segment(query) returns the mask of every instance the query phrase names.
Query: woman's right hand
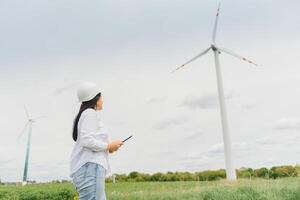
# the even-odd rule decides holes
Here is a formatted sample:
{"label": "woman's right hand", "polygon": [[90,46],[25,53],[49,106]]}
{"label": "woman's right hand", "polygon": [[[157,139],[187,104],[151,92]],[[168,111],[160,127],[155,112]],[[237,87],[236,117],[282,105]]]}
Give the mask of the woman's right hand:
{"label": "woman's right hand", "polygon": [[112,142],[108,144],[108,149],[109,153],[113,153],[113,152],[118,150],[123,144],[123,142],[119,140],[114,140],[116,141],[112,141]]}

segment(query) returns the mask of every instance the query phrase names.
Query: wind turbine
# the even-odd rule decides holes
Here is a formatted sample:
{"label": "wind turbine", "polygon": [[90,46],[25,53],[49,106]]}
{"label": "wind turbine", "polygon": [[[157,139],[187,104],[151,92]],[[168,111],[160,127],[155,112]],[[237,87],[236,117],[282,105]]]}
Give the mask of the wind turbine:
{"label": "wind turbine", "polygon": [[219,54],[222,52],[257,66],[257,64],[246,58],[235,53],[230,50],[217,46],[215,42],[216,41],[216,37],[218,21],[220,8],[220,3],[219,3],[215,21],[213,31],[212,38],[212,42],[211,46],[197,55],[193,58],[174,70],[173,72],[180,69],[181,68],[194,61],[207,53],[211,50],[213,51],[214,55],[216,71],[217,80],[218,94],[220,107],[220,111],[222,124],[223,137],[225,156],[226,174],[227,180],[236,180],[236,173],[233,162],[232,153],[232,148],[228,124],[226,108],[224,97],[223,84],[220,66],[219,58]]}
{"label": "wind turbine", "polygon": [[24,170],[23,175],[23,179],[22,184],[23,186],[27,184],[27,179],[28,167],[28,163],[30,150],[31,138],[33,123],[36,122],[37,119],[43,118],[46,116],[40,116],[35,118],[31,118],[25,105],[24,104],[24,109],[28,120],[18,138],[19,138],[23,135],[28,125],[29,127],[29,128],[27,140],[26,152],[25,159]]}

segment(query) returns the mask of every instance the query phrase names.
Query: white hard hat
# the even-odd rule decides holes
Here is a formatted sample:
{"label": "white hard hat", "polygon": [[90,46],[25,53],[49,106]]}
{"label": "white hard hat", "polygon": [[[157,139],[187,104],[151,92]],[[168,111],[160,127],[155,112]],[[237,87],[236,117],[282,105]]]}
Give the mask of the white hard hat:
{"label": "white hard hat", "polygon": [[100,93],[100,90],[96,84],[92,82],[84,82],[82,83],[81,83],[77,91],[77,95],[79,102],[83,102],[88,101],[92,99],[99,93]]}

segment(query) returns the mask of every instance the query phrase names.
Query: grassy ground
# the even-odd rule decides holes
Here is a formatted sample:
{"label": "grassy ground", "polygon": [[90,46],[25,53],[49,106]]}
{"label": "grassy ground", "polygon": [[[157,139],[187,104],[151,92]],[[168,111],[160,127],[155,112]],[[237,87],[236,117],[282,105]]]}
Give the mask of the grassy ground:
{"label": "grassy ground", "polygon": [[218,181],[214,182],[178,182],[156,183],[157,182],[149,183],[119,183],[115,185],[107,185],[107,195],[109,200],[117,200],[121,199],[128,200],[178,200],[232,200],[300,200],[300,178],[291,178],[287,179],[273,180],[269,182],[266,180],[256,180],[252,181],[244,180],[240,180],[237,182]]}
{"label": "grassy ground", "polygon": [[[240,180],[236,182],[219,181],[211,182],[132,182],[130,183],[126,182],[113,184],[108,182],[106,185],[107,200],[190,200],[300,200],[300,178],[285,178],[287,179],[269,180],[271,181],[259,179],[250,181],[248,180]],[[18,200],[60,200],[77,198],[76,192],[72,184],[67,183],[63,184],[51,184],[29,185],[24,187],[18,186],[0,186],[0,199],[11,200],[13,199]]]}

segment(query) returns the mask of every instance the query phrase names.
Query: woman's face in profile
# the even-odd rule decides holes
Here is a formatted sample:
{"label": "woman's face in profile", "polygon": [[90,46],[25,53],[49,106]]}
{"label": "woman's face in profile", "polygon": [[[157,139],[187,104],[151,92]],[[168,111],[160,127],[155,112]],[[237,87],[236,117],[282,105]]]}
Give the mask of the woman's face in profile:
{"label": "woman's face in profile", "polygon": [[102,110],[103,105],[103,101],[102,96],[98,99],[96,106],[97,110]]}

